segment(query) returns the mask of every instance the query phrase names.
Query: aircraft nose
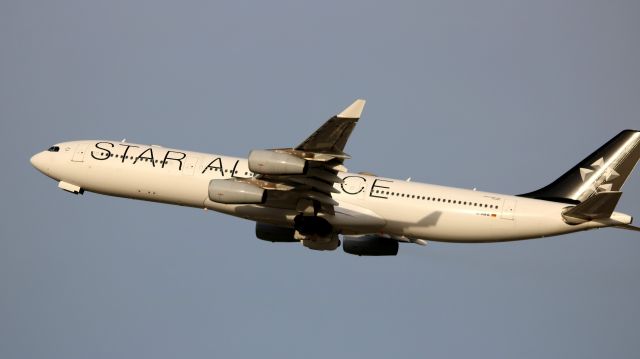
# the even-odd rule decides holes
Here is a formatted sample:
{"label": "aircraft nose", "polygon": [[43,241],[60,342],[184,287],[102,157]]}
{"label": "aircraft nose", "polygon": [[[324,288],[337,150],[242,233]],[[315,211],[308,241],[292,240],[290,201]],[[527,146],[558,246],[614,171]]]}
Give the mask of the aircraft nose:
{"label": "aircraft nose", "polygon": [[40,152],[31,157],[30,162],[35,168],[41,171],[44,166],[43,154],[44,153]]}

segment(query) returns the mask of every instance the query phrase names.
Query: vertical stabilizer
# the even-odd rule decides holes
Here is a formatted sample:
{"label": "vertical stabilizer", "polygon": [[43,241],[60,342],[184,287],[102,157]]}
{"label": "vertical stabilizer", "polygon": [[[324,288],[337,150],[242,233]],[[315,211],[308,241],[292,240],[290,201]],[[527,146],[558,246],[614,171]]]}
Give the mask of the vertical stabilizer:
{"label": "vertical stabilizer", "polygon": [[632,130],[624,130],[552,183],[540,189],[520,196],[553,201],[575,204],[583,202],[594,194],[604,192],[619,191],[640,158],[640,131]]}

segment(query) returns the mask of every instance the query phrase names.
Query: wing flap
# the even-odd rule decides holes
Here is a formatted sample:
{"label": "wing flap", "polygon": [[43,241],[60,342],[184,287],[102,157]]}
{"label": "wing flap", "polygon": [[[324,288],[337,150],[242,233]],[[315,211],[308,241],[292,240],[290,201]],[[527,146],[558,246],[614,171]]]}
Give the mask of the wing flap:
{"label": "wing flap", "polygon": [[309,177],[294,177],[290,180],[303,185],[307,185],[320,191],[324,193],[341,193],[336,189],[330,184],[323,181],[319,180]]}

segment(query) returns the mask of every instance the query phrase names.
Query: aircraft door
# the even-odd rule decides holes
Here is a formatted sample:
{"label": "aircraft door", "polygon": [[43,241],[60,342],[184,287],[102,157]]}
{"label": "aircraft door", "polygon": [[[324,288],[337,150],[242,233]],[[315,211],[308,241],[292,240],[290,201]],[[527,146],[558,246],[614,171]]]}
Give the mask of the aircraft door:
{"label": "aircraft door", "polygon": [[182,170],[183,174],[188,175],[193,175],[197,166],[198,162],[198,158],[193,156],[187,156],[183,165]]}
{"label": "aircraft door", "polygon": [[515,199],[505,199],[502,206],[502,211],[501,218],[503,219],[510,220],[514,220],[514,214],[516,206],[516,202],[517,203]]}
{"label": "aircraft door", "polygon": [[83,162],[84,160],[84,156],[87,148],[89,144],[79,144],[76,148],[76,150],[72,158],[73,163],[74,162]]}

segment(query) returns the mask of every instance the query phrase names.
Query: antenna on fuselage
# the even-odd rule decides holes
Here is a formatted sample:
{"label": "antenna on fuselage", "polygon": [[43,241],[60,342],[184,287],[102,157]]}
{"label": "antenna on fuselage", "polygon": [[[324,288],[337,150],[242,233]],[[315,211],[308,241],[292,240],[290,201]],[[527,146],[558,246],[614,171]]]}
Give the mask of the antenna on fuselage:
{"label": "antenna on fuselage", "polygon": [[126,142],[126,138],[124,138],[120,141],[123,143]]}

